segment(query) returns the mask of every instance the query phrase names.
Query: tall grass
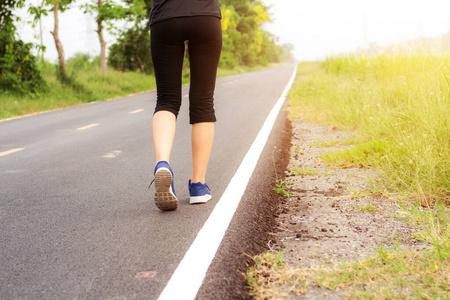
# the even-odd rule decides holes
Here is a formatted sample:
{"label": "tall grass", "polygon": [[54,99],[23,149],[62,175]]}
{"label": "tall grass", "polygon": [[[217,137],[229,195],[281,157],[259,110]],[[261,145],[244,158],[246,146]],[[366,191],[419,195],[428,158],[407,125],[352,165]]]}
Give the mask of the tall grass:
{"label": "tall grass", "polygon": [[154,76],[143,74],[139,72],[122,72],[109,68],[107,76],[105,77],[101,75],[100,68],[94,64],[84,65],[77,62],[72,63],[68,62],[68,67],[71,78],[71,84],[63,84],[57,79],[54,65],[47,63],[41,65],[41,72],[48,84],[48,88],[47,92],[35,95],[24,95],[13,93],[0,93],[0,119],[8,118],[43,111],[66,107],[94,101],[99,101],[124,96],[129,94],[151,90],[155,88],[155,81]]}
{"label": "tall grass", "polygon": [[[23,115],[96,101],[100,101],[155,89],[156,85],[154,75],[150,75],[139,72],[120,72],[110,67],[106,77],[102,76],[99,65],[98,58],[91,59],[89,55],[80,53],[66,61],[70,79],[68,84],[63,84],[56,78],[56,66],[47,62],[40,64],[41,73],[45,79],[49,87],[47,91],[36,95],[25,95],[21,94],[0,92],[0,120]],[[268,67],[258,66],[251,67],[243,66],[237,66],[231,69],[227,68],[219,68],[217,77],[229,76],[259,70]],[[182,84],[189,84],[189,68],[185,68],[183,72]],[[270,67],[276,64],[269,64]]]}
{"label": "tall grass", "polygon": [[385,186],[393,190],[404,192],[409,196],[414,195],[417,200],[428,202],[438,201],[450,204],[450,54],[437,54],[417,53],[405,55],[383,55],[371,57],[353,55],[329,58],[323,63],[310,63],[300,64],[299,73],[304,67],[309,75],[298,82],[290,93],[290,117],[310,120],[351,131],[356,131],[359,144],[353,149],[340,153],[326,155],[322,158],[331,163],[339,163],[343,160],[352,161],[357,165],[370,165],[379,168],[384,178]]}

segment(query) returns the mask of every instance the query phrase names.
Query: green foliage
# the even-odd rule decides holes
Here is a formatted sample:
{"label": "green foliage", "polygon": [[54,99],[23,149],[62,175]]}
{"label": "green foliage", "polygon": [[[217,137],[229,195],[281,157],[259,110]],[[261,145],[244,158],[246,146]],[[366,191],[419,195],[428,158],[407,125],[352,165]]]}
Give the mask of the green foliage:
{"label": "green foliage", "polygon": [[49,88],[45,92],[40,94],[38,100],[34,95],[20,94],[15,92],[7,93],[0,93],[0,119],[9,118],[17,116],[76,105],[93,101],[100,101],[151,90],[155,88],[155,81],[153,76],[136,72],[119,72],[111,69],[105,77],[101,73],[97,59],[91,60],[87,55],[79,54],[77,56],[68,60],[67,63],[68,70],[74,83],[69,85],[61,83],[57,78],[55,71],[56,65],[46,62],[40,64],[41,72],[47,83]]}
{"label": "green foliage", "polygon": [[95,59],[91,59],[91,55],[84,53],[77,53],[76,55],[70,58],[66,61],[69,71],[76,72],[80,70],[87,70],[94,67],[94,66],[99,64],[95,57]]}
{"label": "green foliage", "polygon": [[46,85],[36,65],[36,60],[30,51],[33,45],[16,39],[16,28],[13,22],[19,20],[12,13],[13,8],[23,7],[24,1],[17,1],[5,0],[0,3],[0,68],[1,72],[0,77],[0,91],[7,92],[16,91],[22,93],[36,93],[45,89]]}
{"label": "green foliage", "polygon": [[19,20],[19,18],[13,16],[12,11],[14,8],[18,8],[23,7],[24,1],[25,0],[2,0],[0,3],[0,31],[1,33],[5,33],[7,35],[14,35],[16,28],[13,22]]}
{"label": "green foliage", "polygon": [[0,64],[2,72],[0,76],[0,90],[4,92],[7,91],[17,91],[23,93],[36,93],[45,90],[46,84],[41,75],[36,64],[36,59],[30,52],[32,46],[31,44],[27,44],[20,40],[7,40],[8,36],[2,32],[0,35]]}
{"label": "green foliage", "polygon": [[[288,56],[281,46],[276,45],[276,37],[260,28],[264,22],[270,21],[268,9],[261,1],[245,0],[229,1],[221,1],[223,40],[222,56],[220,62],[220,67],[231,68],[241,65],[249,66],[266,65],[271,62],[278,62],[283,55]],[[145,72],[151,72],[152,65],[144,47],[149,49],[148,25],[142,26],[143,21],[150,13],[152,0],[123,0],[129,6],[128,10],[134,9],[133,18],[129,18],[130,14],[123,8],[108,9],[108,14],[104,15],[106,21],[106,16],[119,16],[128,20],[134,20],[135,24],[133,28],[121,32],[119,40],[110,49],[108,61],[114,68],[121,70],[136,70],[140,67],[138,56],[145,66]],[[187,58],[185,68],[188,64]]]}
{"label": "green foliage", "polygon": [[91,3],[87,3],[81,6],[83,7],[85,13],[92,12],[96,12],[96,21],[101,22],[106,21],[109,30],[116,29],[113,22],[119,20],[124,20],[132,22],[139,21],[146,15],[146,2],[143,0],[131,0],[123,1],[122,0],[123,4],[117,4],[117,1],[109,0],[103,0],[102,5],[99,5],[97,0],[92,0]]}
{"label": "green foliage", "polygon": [[53,8],[56,2],[59,2],[58,9],[59,11],[63,12],[68,9],[70,9],[70,5],[76,1],[74,0],[43,0],[42,5],[42,9],[44,9],[46,5],[51,7],[47,7],[48,12],[49,11],[53,11]]}
{"label": "green foliage", "polygon": [[141,72],[149,73],[149,74],[153,72],[153,67],[150,49],[150,36],[147,28],[142,26],[136,25],[136,26],[126,31],[118,38],[117,43],[111,46],[108,58],[108,63],[116,69],[123,71],[132,71],[141,70]]}
{"label": "green foliage", "polygon": [[283,50],[281,46],[276,46],[276,38],[271,34],[261,28],[263,23],[270,21],[270,16],[268,12],[268,7],[264,5],[261,1],[245,0],[229,0],[221,2],[222,18],[223,40],[222,58],[220,64],[223,67],[233,67],[237,65],[245,65],[249,66],[260,65],[266,65],[270,62],[278,62],[283,54]]}

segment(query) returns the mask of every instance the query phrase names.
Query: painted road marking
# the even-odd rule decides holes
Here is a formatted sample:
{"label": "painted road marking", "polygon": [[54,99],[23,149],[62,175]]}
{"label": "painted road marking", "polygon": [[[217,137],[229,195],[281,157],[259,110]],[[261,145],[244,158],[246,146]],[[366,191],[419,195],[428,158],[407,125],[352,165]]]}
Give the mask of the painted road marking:
{"label": "painted road marking", "polygon": [[106,155],[103,156],[103,158],[114,158],[121,154],[123,152],[120,150],[115,150],[111,152],[106,154]]}
{"label": "painted road marking", "polygon": [[129,114],[134,114],[139,113],[145,110],[143,109],[139,109],[129,112]]}
{"label": "painted road marking", "polygon": [[287,93],[292,85],[296,75],[297,67],[295,67],[294,71],[284,91],[270,112],[252,145],[219,201],[203,226],[169,281],[157,300],[164,300],[181,299],[186,300],[195,298],[206,274],[208,268],[211,263],[242,197],[246,187],[268,138],[277,116],[286,98]]}
{"label": "painted road marking", "polygon": [[16,148],[2,152],[0,152],[0,157],[8,155],[14,153],[24,150],[24,148]]}
{"label": "painted road marking", "polygon": [[82,131],[80,130],[85,130],[99,125],[99,123],[95,123],[81,127],[80,127],[75,130]]}

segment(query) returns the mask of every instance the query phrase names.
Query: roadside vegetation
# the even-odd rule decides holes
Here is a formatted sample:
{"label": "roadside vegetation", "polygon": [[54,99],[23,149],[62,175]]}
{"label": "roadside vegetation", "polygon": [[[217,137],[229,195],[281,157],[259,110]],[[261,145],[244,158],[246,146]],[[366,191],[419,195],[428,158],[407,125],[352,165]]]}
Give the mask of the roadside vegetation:
{"label": "roadside vegetation", "polygon": [[109,99],[154,89],[155,85],[154,76],[145,75],[139,72],[123,72],[115,70],[110,70],[106,76],[103,76],[99,65],[94,62],[90,64],[89,57],[81,55],[72,59],[67,61],[67,65],[68,71],[71,75],[72,81],[70,85],[62,83],[58,80],[55,70],[56,66],[49,63],[40,64],[41,73],[46,82],[47,88],[46,92],[22,94],[13,92],[5,93],[0,93],[0,119],[8,118],[49,110],[67,107],[84,103]]}
{"label": "roadside vegetation", "polygon": [[[450,182],[450,54],[412,53],[406,54],[369,56],[353,55],[329,58],[323,62],[300,63],[297,80],[289,95],[290,106],[288,111],[290,119],[312,122],[354,133],[351,139],[342,140],[342,144],[354,144],[350,149],[323,154],[320,159],[335,168],[377,168],[382,178],[373,184],[367,193],[395,203],[399,210],[393,217],[403,220],[418,230],[412,237],[428,244],[420,251],[411,251],[403,248],[400,241],[393,247],[378,246],[373,255],[362,261],[323,262],[320,266],[292,269],[283,264],[283,251],[270,251],[254,257],[254,264],[246,274],[250,294],[256,299],[280,299],[292,294],[304,294],[311,286],[323,288],[323,292],[341,293],[342,298],[357,299],[450,299],[450,292]],[[373,207],[361,207],[365,211],[372,211]],[[298,170],[305,173],[310,170]]]}
{"label": "roadside vegetation", "polygon": [[[1,119],[94,101],[99,101],[154,89],[155,83],[150,49],[149,16],[153,0],[104,0],[100,1],[56,0],[42,0],[38,6],[34,6],[34,2],[22,0],[4,0],[0,4],[0,118]],[[221,4],[222,13],[223,47],[220,63],[219,76],[232,75],[268,66],[290,57],[290,45],[283,47],[277,44],[277,38],[262,28],[263,23],[270,21],[269,8],[260,1],[246,0],[223,0]],[[101,47],[97,57],[92,58],[82,54],[67,59],[64,55],[64,46],[59,37],[66,34],[59,29],[59,14],[77,8],[94,15],[97,23],[96,29]],[[54,65],[44,60],[45,45],[36,43],[24,43],[17,33],[16,23],[28,21],[37,26],[43,16],[54,16],[54,26],[52,33],[58,53],[58,62]],[[103,36],[105,29],[117,37],[116,44],[106,45]],[[189,82],[189,56],[186,50],[183,83]],[[27,20],[20,20],[15,11],[20,9],[27,12]],[[125,22],[125,26],[115,27],[117,21]],[[33,55],[33,49],[38,49],[38,56]],[[109,45],[109,54],[105,55]]]}
{"label": "roadside vegetation", "polygon": [[[145,74],[138,70],[125,72],[113,69],[109,70],[106,76],[102,74],[100,66],[97,59],[92,59],[87,55],[79,54],[67,61],[67,71],[71,79],[71,84],[63,83],[59,80],[55,71],[57,66],[47,62],[37,65],[46,83],[46,88],[45,92],[26,93],[12,92],[6,92],[0,93],[0,120],[28,114],[67,107],[97,101],[101,101],[126,96],[131,94],[144,92],[156,89],[155,79],[153,74]],[[265,68],[262,66],[240,66],[232,68],[219,68],[218,72],[218,76],[229,76]],[[183,84],[189,83],[189,73],[186,69],[184,73]]]}
{"label": "roadside vegetation", "polygon": [[337,166],[358,167],[376,167],[384,177],[380,192],[394,193],[396,198],[405,198],[425,205],[437,202],[450,204],[450,103],[450,54],[414,54],[404,55],[384,55],[372,57],[354,56],[331,58],[322,63],[302,64],[300,68],[300,74],[304,72],[308,74],[306,78],[298,82],[291,92],[290,111],[290,118],[311,121],[349,131],[356,132],[355,141],[356,147],[344,152],[331,153],[322,157],[324,161]]}

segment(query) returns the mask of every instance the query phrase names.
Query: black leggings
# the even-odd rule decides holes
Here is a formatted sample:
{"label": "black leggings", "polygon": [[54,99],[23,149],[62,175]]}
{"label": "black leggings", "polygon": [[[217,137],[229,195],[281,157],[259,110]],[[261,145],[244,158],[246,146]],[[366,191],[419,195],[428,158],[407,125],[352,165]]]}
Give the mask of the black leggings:
{"label": "black leggings", "polygon": [[209,16],[194,16],[168,19],[151,25],[151,50],[157,86],[157,101],[155,111],[170,111],[177,117],[181,104],[182,68],[185,49],[184,41],[188,40],[188,46],[190,65],[190,80],[189,101],[190,123],[211,122],[216,122],[214,107],[214,95],[216,76],[222,45],[222,34],[220,18]]}

